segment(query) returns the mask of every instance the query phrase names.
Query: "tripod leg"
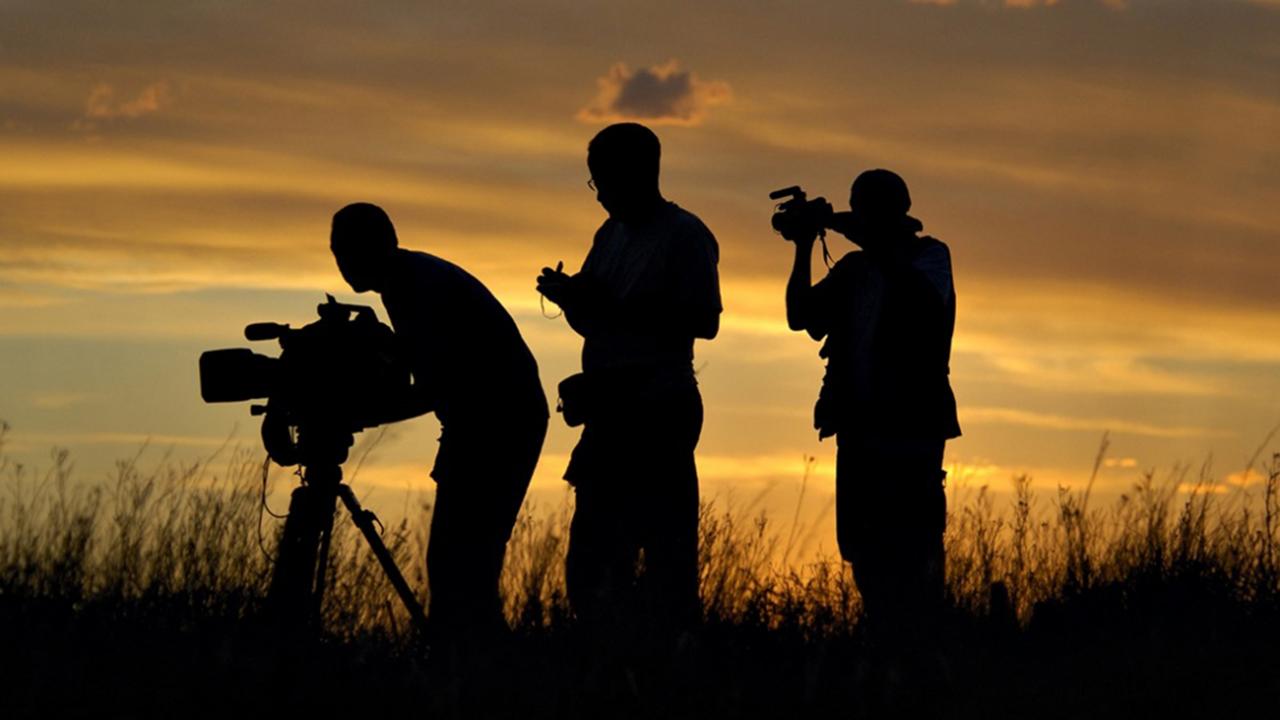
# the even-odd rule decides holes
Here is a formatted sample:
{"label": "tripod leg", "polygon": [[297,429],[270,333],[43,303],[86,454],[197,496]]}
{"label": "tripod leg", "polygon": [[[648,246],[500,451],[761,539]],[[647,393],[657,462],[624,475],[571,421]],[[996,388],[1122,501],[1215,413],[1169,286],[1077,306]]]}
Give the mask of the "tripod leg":
{"label": "tripod leg", "polygon": [[289,629],[298,630],[318,624],[320,605],[323,595],[330,537],[332,529],[335,497],[332,487],[305,485],[294,490],[291,496],[289,510],[278,546],[276,562],[268,594],[269,612],[277,623]]}
{"label": "tripod leg", "polygon": [[322,606],[327,580],[328,560],[331,544],[334,520],[335,502],[334,491],[329,488],[322,488],[319,493],[322,497],[320,506],[316,508],[317,515],[316,522],[319,529],[319,547],[314,570],[314,582],[309,610],[318,623],[322,616]]}
{"label": "tripod leg", "polygon": [[297,629],[309,624],[319,529],[316,525],[314,508],[317,492],[311,487],[304,486],[293,490],[288,513],[277,549],[277,555],[268,595],[269,612],[278,624]]}
{"label": "tripod leg", "polygon": [[374,527],[373,514],[361,507],[352,490],[345,484],[339,484],[338,494],[352,516],[354,522],[366,539],[392,585],[401,599],[417,629],[425,637],[427,629],[426,617],[423,607],[404,578],[391,554]]}

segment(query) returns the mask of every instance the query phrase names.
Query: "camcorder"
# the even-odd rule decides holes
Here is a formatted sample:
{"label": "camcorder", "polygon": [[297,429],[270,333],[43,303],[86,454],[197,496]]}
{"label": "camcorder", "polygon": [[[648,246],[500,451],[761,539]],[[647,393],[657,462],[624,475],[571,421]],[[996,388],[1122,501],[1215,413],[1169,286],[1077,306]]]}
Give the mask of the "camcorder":
{"label": "camcorder", "polygon": [[832,205],[823,197],[808,199],[805,192],[797,185],[770,192],[769,198],[776,201],[783,200],[777,206],[771,222],[773,229],[789,239],[824,235],[826,230],[832,227],[832,221],[836,214]]}
{"label": "camcorder", "polygon": [[201,396],[206,403],[238,402],[265,399],[265,404],[251,405],[251,415],[263,415],[262,440],[270,458],[284,467],[307,462],[299,442],[307,433],[324,439],[345,438],[349,447],[351,434],[378,425],[388,399],[411,389],[410,372],[392,328],[378,321],[372,307],[339,303],[329,294],[326,302],[317,306],[318,320],[296,329],[284,324],[266,322],[249,324],[243,331],[247,341],[277,340],[283,352],[276,358],[243,347],[205,351],[199,358]]}

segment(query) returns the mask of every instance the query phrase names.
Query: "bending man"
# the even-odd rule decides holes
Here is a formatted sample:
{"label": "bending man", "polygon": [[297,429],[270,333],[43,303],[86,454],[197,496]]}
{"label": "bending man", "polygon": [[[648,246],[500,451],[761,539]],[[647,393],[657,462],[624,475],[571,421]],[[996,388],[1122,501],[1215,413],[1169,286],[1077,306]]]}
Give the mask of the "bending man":
{"label": "bending man", "polygon": [[382,209],[364,202],[343,207],[333,218],[331,248],[342,274],[355,292],[379,292],[388,316],[408,358],[413,378],[414,395],[396,400],[387,422],[435,412],[443,428],[433,473],[437,488],[427,553],[427,569],[430,592],[429,623],[437,639],[504,628],[498,586],[506,545],[541,451],[549,415],[535,360],[509,314],[483,284],[458,266],[432,255],[400,248],[392,222]]}

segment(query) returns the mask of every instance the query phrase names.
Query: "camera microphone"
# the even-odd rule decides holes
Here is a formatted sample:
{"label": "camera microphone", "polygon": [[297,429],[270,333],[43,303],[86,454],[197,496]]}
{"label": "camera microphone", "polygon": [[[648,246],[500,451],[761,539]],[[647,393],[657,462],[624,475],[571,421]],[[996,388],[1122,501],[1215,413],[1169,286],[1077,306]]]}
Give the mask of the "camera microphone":
{"label": "camera microphone", "polygon": [[770,192],[768,197],[772,200],[777,200],[788,197],[797,196],[803,200],[804,196],[803,190],[797,185],[792,186]]}
{"label": "camera microphone", "polygon": [[258,341],[278,339],[284,336],[290,329],[289,325],[269,322],[250,323],[245,329],[244,334],[246,339],[250,341]]}

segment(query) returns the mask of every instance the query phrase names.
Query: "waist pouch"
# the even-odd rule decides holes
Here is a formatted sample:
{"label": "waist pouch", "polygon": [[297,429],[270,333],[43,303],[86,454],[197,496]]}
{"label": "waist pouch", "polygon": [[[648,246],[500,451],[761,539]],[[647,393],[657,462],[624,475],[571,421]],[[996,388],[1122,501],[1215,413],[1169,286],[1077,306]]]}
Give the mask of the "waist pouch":
{"label": "waist pouch", "polygon": [[568,427],[577,427],[584,424],[592,415],[593,395],[592,389],[593,383],[586,373],[577,373],[566,378],[559,383],[558,388],[559,399],[556,408],[557,412],[561,413]]}
{"label": "waist pouch", "polygon": [[687,388],[697,390],[692,369],[643,366],[585,372],[569,376],[559,383],[557,410],[571,428],[591,422],[605,420],[621,412],[625,415],[635,414],[637,408],[652,405],[662,407],[667,399]]}

